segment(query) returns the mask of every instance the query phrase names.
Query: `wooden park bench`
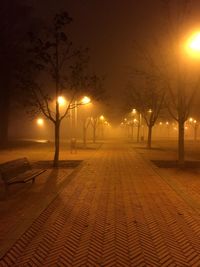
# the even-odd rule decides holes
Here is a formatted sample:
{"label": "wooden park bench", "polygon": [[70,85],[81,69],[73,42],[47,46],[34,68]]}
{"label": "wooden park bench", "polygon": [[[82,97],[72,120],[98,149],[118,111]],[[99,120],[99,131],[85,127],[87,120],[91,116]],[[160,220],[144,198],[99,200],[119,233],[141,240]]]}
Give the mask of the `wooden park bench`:
{"label": "wooden park bench", "polygon": [[14,184],[21,183],[25,183],[30,181],[34,182],[36,177],[46,171],[45,169],[36,170],[32,169],[32,168],[27,158],[21,158],[19,159],[18,159],[6,162],[2,164],[0,164],[0,174],[3,181],[5,185],[6,190],[8,190],[8,186]]}

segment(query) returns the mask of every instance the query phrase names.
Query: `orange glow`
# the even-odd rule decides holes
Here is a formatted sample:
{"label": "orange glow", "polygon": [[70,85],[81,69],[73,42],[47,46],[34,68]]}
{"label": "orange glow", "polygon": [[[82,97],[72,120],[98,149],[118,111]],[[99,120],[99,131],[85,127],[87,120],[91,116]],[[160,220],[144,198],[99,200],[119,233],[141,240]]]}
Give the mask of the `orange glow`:
{"label": "orange glow", "polygon": [[190,41],[191,41],[189,44],[189,48],[194,51],[200,52],[200,32],[197,33],[193,36],[192,37]]}
{"label": "orange glow", "polygon": [[42,126],[44,125],[44,120],[42,118],[38,118],[36,122],[37,122],[37,125]]}
{"label": "orange glow", "polygon": [[195,58],[200,58],[200,31],[194,33],[187,39],[185,47],[186,51],[187,52],[189,56],[191,56]]}
{"label": "orange glow", "polygon": [[84,96],[81,101],[81,103],[85,105],[85,104],[89,104],[91,101],[91,99],[89,97],[85,96]]}
{"label": "orange glow", "polygon": [[100,120],[103,120],[101,121],[105,120],[105,119],[103,115],[101,115],[100,118]]}
{"label": "orange glow", "polygon": [[60,106],[64,106],[66,104],[66,100],[63,96],[59,96],[58,98],[58,102]]}

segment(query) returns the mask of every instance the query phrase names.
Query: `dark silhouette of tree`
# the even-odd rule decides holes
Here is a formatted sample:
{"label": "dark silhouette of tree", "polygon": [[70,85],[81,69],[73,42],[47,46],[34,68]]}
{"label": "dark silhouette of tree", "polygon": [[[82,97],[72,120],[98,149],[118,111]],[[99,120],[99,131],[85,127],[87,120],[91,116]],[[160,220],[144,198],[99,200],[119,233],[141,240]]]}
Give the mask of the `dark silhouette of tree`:
{"label": "dark silhouette of tree", "polygon": [[134,71],[138,74],[144,77],[153,77],[153,79],[159,81],[166,92],[165,101],[165,105],[168,109],[170,114],[178,123],[179,132],[178,133],[178,161],[180,165],[184,165],[184,158],[185,154],[184,149],[184,125],[190,113],[199,84],[199,79],[197,79],[197,74],[186,61],[186,53],[183,49],[189,20],[191,0],[161,0],[162,12],[161,11],[163,23],[159,30],[159,36],[155,37],[152,35],[150,39],[143,45],[138,44],[138,42],[134,41],[134,50],[140,60]]}
{"label": "dark silhouette of tree", "polygon": [[[155,77],[146,77],[144,82],[142,86],[136,86],[133,82],[129,82],[129,84],[127,90],[127,97],[128,101],[127,102],[130,109],[134,107],[141,114],[145,121],[148,128],[147,148],[151,148],[152,138],[152,130],[157,120],[160,113],[164,106],[165,95],[166,95],[165,91],[163,87]],[[144,78],[142,74],[143,80]]]}
{"label": "dark silhouette of tree", "polygon": [[[72,21],[72,19],[66,11],[55,15],[52,24],[50,28],[45,27],[38,36],[30,32],[31,44],[30,50],[28,50],[30,59],[29,60],[25,71],[21,76],[21,83],[23,88],[26,93],[26,105],[31,113],[35,115],[42,112],[43,115],[54,124],[55,134],[55,142],[54,165],[57,168],[59,161],[60,137],[60,126],[63,119],[67,116],[69,116],[69,111],[77,107],[77,105],[82,105],[82,103],[76,101],[83,93],[87,93],[100,97],[102,90],[101,79],[94,75],[88,75],[87,71],[88,63],[88,49],[76,49],[69,37],[68,28]],[[64,110],[60,107],[59,99],[64,93],[67,97],[67,102]]]}
{"label": "dark silhouette of tree", "polygon": [[[182,47],[185,40],[185,32],[183,32],[187,30],[187,23],[189,22],[192,0],[171,1],[173,0],[161,0],[163,7],[163,18],[165,18],[166,34],[170,44],[167,52],[161,57],[165,58],[165,68],[160,68],[160,73],[162,73],[163,79],[166,83],[168,91],[166,103],[170,114],[178,123],[178,160],[180,165],[184,164],[185,157],[184,138],[184,126],[187,119],[191,111],[194,100],[197,90],[199,86],[199,80],[192,70],[192,69],[187,67],[185,60],[186,55],[183,55]],[[169,60],[174,59],[171,63]]]}

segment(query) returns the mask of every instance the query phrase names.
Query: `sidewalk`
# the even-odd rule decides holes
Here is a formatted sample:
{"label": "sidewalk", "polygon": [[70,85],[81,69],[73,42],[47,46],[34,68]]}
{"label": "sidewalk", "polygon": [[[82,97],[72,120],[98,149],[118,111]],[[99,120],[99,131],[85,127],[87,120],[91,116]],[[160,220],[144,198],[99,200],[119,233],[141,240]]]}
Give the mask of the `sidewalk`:
{"label": "sidewalk", "polygon": [[[149,162],[127,144],[118,144],[112,143],[105,146],[84,163],[82,167],[63,188],[57,196],[35,220],[31,225],[3,257],[0,262],[0,266],[92,266],[133,266],[137,267],[144,266],[200,266],[200,213],[180,194],[155,170]],[[188,192],[188,198],[192,197]]]}

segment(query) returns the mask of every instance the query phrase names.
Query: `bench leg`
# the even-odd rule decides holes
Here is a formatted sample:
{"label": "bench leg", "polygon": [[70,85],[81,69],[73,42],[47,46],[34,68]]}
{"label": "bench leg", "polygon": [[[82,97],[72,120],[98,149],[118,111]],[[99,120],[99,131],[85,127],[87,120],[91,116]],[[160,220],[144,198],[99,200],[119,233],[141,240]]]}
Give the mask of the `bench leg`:
{"label": "bench leg", "polygon": [[32,180],[32,185],[35,181],[35,176]]}

